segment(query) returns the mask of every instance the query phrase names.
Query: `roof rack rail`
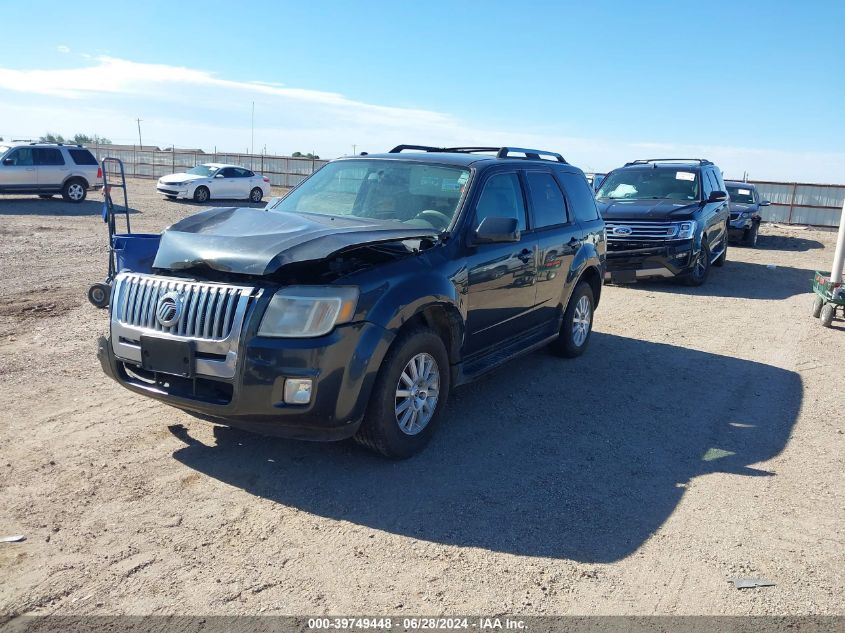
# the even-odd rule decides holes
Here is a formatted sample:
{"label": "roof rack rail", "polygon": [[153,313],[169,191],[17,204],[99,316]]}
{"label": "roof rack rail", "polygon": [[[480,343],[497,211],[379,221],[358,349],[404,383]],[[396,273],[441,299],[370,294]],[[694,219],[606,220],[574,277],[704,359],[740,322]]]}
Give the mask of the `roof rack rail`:
{"label": "roof rack rail", "polygon": [[640,159],[625,163],[625,166],[638,165],[642,165],[661,162],[678,162],[689,163],[694,162],[700,165],[707,165],[714,164],[710,160],[694,158],[659,158],[657,159]]}
{"label": "roof rack rail", "polygon": [[524,159],[537,160],[544,160],[540,157],[546,156],[553,157],[557,162],[566,163],[566,160],[558,153],[542,150],[513,147],[464,146],[456,147],[437,147],[417,145],[411,145],[403,144],[395,147],[388,153],[399,153],[406,150],[411,150],[429,152],[464,153],[495,152],[497,158],[523,158],[518,156],[511,156],[511,154],[524,154]]}

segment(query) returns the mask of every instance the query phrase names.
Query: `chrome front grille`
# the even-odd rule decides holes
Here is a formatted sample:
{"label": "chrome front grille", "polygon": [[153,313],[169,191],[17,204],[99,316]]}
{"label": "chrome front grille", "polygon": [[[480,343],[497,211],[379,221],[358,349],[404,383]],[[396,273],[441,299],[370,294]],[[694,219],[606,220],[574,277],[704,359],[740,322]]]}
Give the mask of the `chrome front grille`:
{"label": "chrome front grille", "polygon": [[[154,276],[126,275],[120,280],[114,310],[120,322],[127,325],[195,339],[220,340],[227,338],[231,332],[235,313],[240,303],[249,301],[253,288],[193,282]],[[159,299],[169,292],[176,292],[181,298],[181,314],[177,323],[171,326],[163,326],[155,316]]]}
{"label": "chrome front grille", "polygon": [[608,241],[635,240],[662,240],[675,239],[678,234],[678,225],[672,222],[632,221],[609,221],[605,220]]}
{"label": "chrome front grille", "polygon": [[[115,278],[113,300],[111,310],[111,342],[116,358],[136,364],[141,364],[141,350],[140,341],[142,335],[193,341],[197,352],[196,374],[229,378],[234,377],[240,334],[249,310],[262,291],[250,287],[194,281],[160,276],[131,273],[121,273]],[[161,319],[166,322],[173,320],[171,325],[162,325],[156,313],[160,306],[160,300],[168,294],[179,304],[178,318]]]}

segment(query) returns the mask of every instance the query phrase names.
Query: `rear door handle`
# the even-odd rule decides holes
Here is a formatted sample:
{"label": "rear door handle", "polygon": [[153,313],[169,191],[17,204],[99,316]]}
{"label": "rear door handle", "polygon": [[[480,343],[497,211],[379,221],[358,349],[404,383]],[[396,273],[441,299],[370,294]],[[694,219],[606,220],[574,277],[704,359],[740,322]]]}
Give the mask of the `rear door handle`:
{"label": "rear door handle", "polygon": [[523,249],[516,257],[524,263],[528,263],[533,257],[533,252],[528,249]]}

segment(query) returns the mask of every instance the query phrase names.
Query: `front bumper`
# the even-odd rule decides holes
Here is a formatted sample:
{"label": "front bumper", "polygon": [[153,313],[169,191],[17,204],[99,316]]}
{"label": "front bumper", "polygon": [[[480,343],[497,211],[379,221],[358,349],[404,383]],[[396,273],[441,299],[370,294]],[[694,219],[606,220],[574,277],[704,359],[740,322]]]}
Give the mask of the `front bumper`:
{"label": "front bumper", "polygon": [[[373,323],[363,322],[338,327],[328,335],[312,339],[280,339],[253,337],[240,345],[236,370],[232,378],[197,375],[193,378],[147,372],[134,362],[115,357],[110,339],[104,337],[99,340],[98,357],[105,373],[130,390],[156,399],[210,421],[263,434],[310,440],[330,441],[348,438],[356,432],[363,417],[376,375],[394,335]],[[283,400],[285,378],[309,378],[313,380],[311,403],[304,405],[285,404]]]}
{"label": "front bumper", "polygon": [[648,278],[661,278],[678,276],[688,273],[694,258],[695,252],[693,240],[681,240],[668,244],[662,243],[630,242],[632,243],[618,242],[609,244],[607,252],[607,263],[605,279],[614,283],[625,283]]}
{"label": "front bumper", "polygon": [[157,191],[163,195],[179,197],[183,197],[187,196],[188,188],[185,186],[176,186],[163,184],[159,183],[157,186]]}
{"label": "front bumper", "polygon": [[752,216],[744,218],[742,217],[731,218],[729,222],[728,229],[729,239],[743,239],[747,233],[759,219]]}

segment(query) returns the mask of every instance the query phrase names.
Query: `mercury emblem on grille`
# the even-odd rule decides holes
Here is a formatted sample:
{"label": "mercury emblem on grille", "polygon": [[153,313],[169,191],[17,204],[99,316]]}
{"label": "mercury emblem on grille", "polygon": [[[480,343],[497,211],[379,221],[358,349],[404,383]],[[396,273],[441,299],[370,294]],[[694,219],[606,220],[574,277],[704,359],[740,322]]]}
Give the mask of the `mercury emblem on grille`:
{"label": "mercury emblem on grille", "polygon": [[158,300],[156,308],[156,318],[159,324],[164,327],[170,327],[178,323],[182,313],[183,305],[183,300],[181,294],[175,291],[170,291],[165,294]]}

